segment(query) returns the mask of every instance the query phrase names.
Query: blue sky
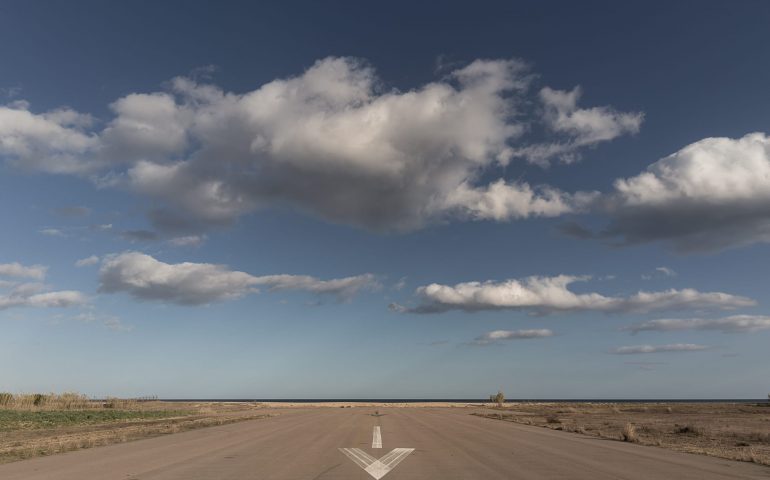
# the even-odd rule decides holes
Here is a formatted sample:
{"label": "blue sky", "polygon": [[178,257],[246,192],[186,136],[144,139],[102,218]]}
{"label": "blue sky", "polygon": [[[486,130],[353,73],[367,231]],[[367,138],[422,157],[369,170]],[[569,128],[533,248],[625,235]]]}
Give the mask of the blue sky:
{"label": "blue sky", "polygon": [[501,388],[512,398],[756,398],[766,395],[770,299],[766,293],[770,231],[770,108],[769,7],[765,2],[498,2],[363,5],[355,2],[285,2],[259,6],[246,2],[76,2],[8,1],[0,5],[0,345],[0,391],[80,391],[91,395],[268,398],[481,398]]}

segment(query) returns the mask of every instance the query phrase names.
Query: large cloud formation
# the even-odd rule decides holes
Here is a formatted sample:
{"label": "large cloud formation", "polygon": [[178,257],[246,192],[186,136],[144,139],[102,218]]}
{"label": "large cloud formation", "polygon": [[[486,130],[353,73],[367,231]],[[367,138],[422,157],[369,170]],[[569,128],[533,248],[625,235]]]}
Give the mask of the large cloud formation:
{"label": "large cloud formation", "polygon": [[754,243],[770,241],[770,138],[762,133],[752,133],[738,139],[722,138],[707,138],[694,143],[650,165],[647,170],[636,176],[615,181],[615,192],[605,198],[605,209],[613,219],[603,236],[620,239],[622,243],[629,244],[654,241],[665,241],[679,252],[711,251]]}
{"label": "large cloud formation", "polygon": [[127,252],[109,256],[103,261],[99,274],[100,291],[107,293],[125,292],[138,299],[161,301],[183,305],[198,305],[227,300],[235,299],[264,287],[271,291],[298,290],[318,294],[332,295],[342,300],[349,298],[361,290],[378,288],[379,284],[373,275],[367,274],[339,279],[324,280],[302,275],[286,275],[254,276],[244,272],[234,271],[222,265],[186,262],[175,264],[164,263],[151,256],[138,252]]}
{"label": "large cloud formation", "polygon": [[597,293],[576,294],[567,288],[571,283],[589,278],[564,275],[552,277],[529,277],[521,280],[513,279],[500,282],[467,282],[453,285],[432,284],[420,287],[415,291],[422,301],[418,306],[410,308],[394,304],[390,307],[397,311],[412,313],[438,313],[453,310],[473,311],[515,309],[544,314],[556,312],[573,312],[590,311],[612,313],[640,313],[665,310],[700,309],[725,309],[752,306],[757,303],[752,299],[720,292],[702,292],[692,289],[673,289],[657,292],[642,291],[627,297],[607,296]]}
{"label": "large cloud formation", "polygon": [[585,209],[596,194],[562,192],[556,188],[503,179],[498,171],[519,155],[545,165],[553,154],[524,155],[522,136],[534,123],[559,136],[562,157],[582,146],[590,146],[638,130],[642,115],[620,113],[608,107],[582,109],[577,106],[579,91],[563,92],[544,88],[539,97],[543,112],[531,109],[531,75],[524,63],[514,60],[477,60],[437,81],[406,91],[388,90],[367,63],[351,58],[325,58],[294,78],[278,79],[240,95],[182,77],[172,80],[170,92],[128,94],[111,105],[115,117],[100,131],[95,131],[90,117],[67,109],[34,115],[23,101],[0,108],[0,154],[21,167],[48,172],[89,176],[101,185],[120,185],[161,203],[150,215],[155,227],[178,234],[229,223],[238,216],[262,207],[286,205],[331,221],[377,230],[410,230],[450,218],[510,220],[535,216],[549,217]]}

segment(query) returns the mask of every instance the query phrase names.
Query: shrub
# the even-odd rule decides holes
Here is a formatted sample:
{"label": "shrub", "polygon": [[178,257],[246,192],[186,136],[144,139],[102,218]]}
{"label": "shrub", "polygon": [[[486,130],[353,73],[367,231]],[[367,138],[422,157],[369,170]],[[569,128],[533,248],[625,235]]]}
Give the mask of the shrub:
{"label": "shrub", "polygon": [[698,428],[692,425],[675,425],[674,433],[678,434],[689,435],[696,435],[694,436],[702,435],[703,432]]}
{"label": "shrub", "polygon": [[560,424],[561,422],[561,420],[555,415],[550,415],[546,416],[546,423],[551,424]]}
{"label": "shrub", "polygon": [[635,443],[639,441],[636,429],[633,424],[627,423],[624,427],[621,434],[623,441]]}
{"label": "shrub", "polygon": [[490,401],[497,404],[499,406],[497,407],[502,407],[505,402],[505,397],[504,393],[500,390],[498,390],[497,394],[491,395],[490,396]]}

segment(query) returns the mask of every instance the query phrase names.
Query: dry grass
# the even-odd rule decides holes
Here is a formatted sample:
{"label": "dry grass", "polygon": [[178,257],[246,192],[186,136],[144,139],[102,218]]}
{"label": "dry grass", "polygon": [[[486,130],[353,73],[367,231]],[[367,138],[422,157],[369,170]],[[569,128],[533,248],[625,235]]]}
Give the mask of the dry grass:
{"label": "dry grass", "polygon": [[634,425],[628,422],[623,428],[621,433],[623,441],[634,443],[638,442],[639,438],[636,429]]}
{"label": "dry grass", "polygon": [[770,404],[694,403],[690,404],[678,403],[671,404],[661,403],[635,404],[609,403],[518,403],[474,413],[485,417],[640,444],[666,448],[683,452],[703,454],[729,459],[770,465]]}
{"label": "dry grass", "polygon": [[33,457],[122,442],[216,425],[220,425],[270,416],[260,404],[204,403],[189,403],[129,400],[113,398],[102,401],[95,401],[77,393],[55,394],[26,394],[16,395],[0,393],[0,464]]}
{"label": "dry grass", "polygon": [[98,402],[93,401],[84,395],[70,392],[61,394],[43,394],[39,393],[29,394],[13,394],[12,393],[0,393],[0,409],[23,410],[81,410],[95,408],[103,408]]}

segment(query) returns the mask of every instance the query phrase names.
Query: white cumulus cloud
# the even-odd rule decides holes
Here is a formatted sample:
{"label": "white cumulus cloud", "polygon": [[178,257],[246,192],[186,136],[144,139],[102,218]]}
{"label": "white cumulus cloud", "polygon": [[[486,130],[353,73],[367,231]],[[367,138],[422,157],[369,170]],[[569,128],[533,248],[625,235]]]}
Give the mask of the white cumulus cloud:
{"label": "white cumulus cloud", "polygon": [[710,251],[756,243],[767,243],[770,239],[770,138],[764,133],[753,133],[737,139],[725,138],[707,138],[696,142],[654,163],[637,176],[616,180],[614,193],[606,196],[605,211],[613,219],[602,236],[617,239],[626,244],[656,241],[666,242],[679,252]]}
{"label": "white cumulus cloud", "polygon": [[12,277],[29,278],[39,280],[44,279],[47,271],[47,267],[41,265],[25,266],[17,262],[0,264],[0,276]]}
{"label": "white cumulus cloud", "polygon": [[38,170],[51,173],[81,174],[93,169],[91,158],[92,151],[98,146],[99,141],[96,135],[88,133],[86,129],[90,124],[90,117],[76,112],[70,109],[62,109],[36,114],[29,111],[29,105],[24,102],[15,102],[10,105],[0,107],[0,155],[10,158],[13,163],[21,168]]}
{"label": "white cumulus cloud", "polygon": [[590,278],[563,275],[552,277],[529,277],[521,280],[513,279],[500,282],[467,282],[454,285],[431,284],[417,288],[416,293],[423,303],[415,307],[409,308],[398,305],[390,306],[394,310],[413,313],[434,313],[452,310],[477,311],[485,310],[518,309],[539,313],[592,311],[612,313],[631,313],[667,310],[698,309],[725,309],[752,306],[757,303],[752,299],[720,292],[702,292],[692,289],[672,289],[655,292],[640,291],[630,296],[608,296],[597,293],[573,293],[568,287],[572,283]]}
{"label": "white cumulus cloud", "polygon": [[301,275],[284,275],[254,276],[244,272],[234,271],[223,265],[187,262],[175,264],[165,263],[145,254],[137,252],[127,252],[109,256],[103,261],[99,274],[100,291],[107,293],[125,292],[139,299],[161,301],[185,305],[197,305],[239,298],[249,293],[255,293],[261,287],[274,291],[296,290],[319,294],[332,295],[345,300],[363,289],[377,288],[378,284],[374,276],[370,274],[331,280],[321,280],[314,277]]}
{"label": "white cumulus cloud", "polygon": [[149,218],[157,229],[178,235],[193,235],[210,226],[227,225],[239,216],[262,208],[287,206],[331,221],[376,230],[403,231],[457,218],[502,221],[583,211],[596,194],[591,192],[564,193],[557,188],[504,178],[500,173],[527,143],[523,136],[534,123],[546,123],[549,132],[567,140],[571,156],[580,147],[593,145],[638,130],[641,114],[618,112],[609,107],[577,108],[578,90],[565,92],[544,88],[539,97],[545,112],[542,116],[531,112],[531,74],[525,64],[517,60],[476,60],[433,82],[403,91],[386,88],[372,67],[359,59],[330,57],[318,61],[298,76],[276,79],[245,93],[234,93],[187,78],[174,78],[168,92],[131,93],[110,104],[115,116],[100,130],[93,128],[89,117],[67,109],[35,114],[23,102],[0,107],[0,155],[25,168],[90,177],[100,186],[121,186],[161,204]]}
{"label": "white cumulus cloud", "polygon": [[61,308],[87,304],[87,299],[85,295],[80,292],[68,290],[64,291],[45,291],[45,286],[41,284],[30,283],[16,285],[10,292],[0,292],[0,310],[16,307]]}

